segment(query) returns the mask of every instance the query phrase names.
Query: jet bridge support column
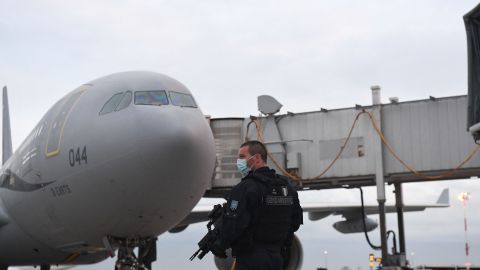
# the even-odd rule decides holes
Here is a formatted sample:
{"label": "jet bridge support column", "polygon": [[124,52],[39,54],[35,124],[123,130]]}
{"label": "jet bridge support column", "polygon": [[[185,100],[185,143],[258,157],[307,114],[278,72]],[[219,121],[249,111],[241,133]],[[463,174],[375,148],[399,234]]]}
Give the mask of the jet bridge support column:
{"label": "jet bridge support column", "polygon": [[388,266],[388,250],[386,234],[387,234],[386,224],[385,205],[385,200],[381,201],[382,200],[378,200],[379,206],[380,229],[381,237],[381,251],[383,264],[384,266]]}
{"label": "jet bridge support column", "polygon": [[[387,258],[388,256],[387,237],[385,206],[386,199],[385,192],[385,186],[383,158],[383,145],[381,140],[379,136],[376,136],[374,144],[375,154],[376,179],[377,195],[377,199],[379,206],[380,230],[381,236],[381,244],[382,258],[385,267],[388,262]],[[379,86],[371,86],[372,94],[372,99],[373,107],[372,111],[373,115],[377,122],[378,127],[379,127],[381,131],[381,109],[380,90]]]}
{"label": "jet bridge support column", "polygon": [[401,183],[397,183],[393,186],[395,186],[396,206],[397,211],[398,227],[399,237],[400,253],[402,254],[406,254],[405,235],[404,225],[403,198],[402,184]]}

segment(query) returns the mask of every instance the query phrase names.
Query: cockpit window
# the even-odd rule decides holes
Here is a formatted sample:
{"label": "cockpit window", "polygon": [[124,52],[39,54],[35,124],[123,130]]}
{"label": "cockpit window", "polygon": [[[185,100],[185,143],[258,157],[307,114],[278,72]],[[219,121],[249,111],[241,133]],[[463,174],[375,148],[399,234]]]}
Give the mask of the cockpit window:
{"label": "cockpit window", "polygon": [[104,105],[99,113],[101,115],[103,115],[111,112],[115,110],[115,109],[119,104],[124,94],[122,91],[122,93],[118,93],[112,96]]}
{"label": "cockpit window", "polygon": [[122,100],[121,101],[116,108],[115,111],[119,111],[129,106],[132,100],[132,93],[131,91],[127,91],[123,96]]}
{"label": "cockpit window", "polygon": [[188,94],[181,93],[172,91],[169,91],[169,93],[170,99],[173,105],[185,107],[192,107],[196,108],[197,106],[192,96]]}
{"label": "cockpit window", "polygon": [[157,90],[155,91],[139,91],[135,92],[135,102],[134,100],[135,105],[168,105],[169,103],[167,96],[165,91],[161,90]]}

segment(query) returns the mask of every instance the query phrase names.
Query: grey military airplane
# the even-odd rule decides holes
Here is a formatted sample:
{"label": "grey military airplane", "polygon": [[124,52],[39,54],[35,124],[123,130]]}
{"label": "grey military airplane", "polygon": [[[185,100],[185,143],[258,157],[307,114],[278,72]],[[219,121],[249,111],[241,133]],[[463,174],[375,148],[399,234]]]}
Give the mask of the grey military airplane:
{"label": "grey military airplane", "polygon": [[[12,154],[8,101],[5,88],[3,103],[3,164],[0,174],[0,270],[7,270],[9,266],[40,266],[40,270],[49,270],[51,265],[75,265],[96,263],[116,254],[117,258],[115,269],[151,269],[152,262],[156,260],[156,237],[167,231],[180,232],[190,224],[207,220],[208,209],[193,209],[208,187],[214,173],[216,158],[214,139],[210,127],[190,91],[181,83],[167,76],[151,72],[123,72],[96,79],[77,88],[58,101],[45,115],[16,151]],[[359,206],[304,206],[313,221],[331,215],[342,215],[347,219],[333,226],[342,233],[359,232]],[[448,194],[444,192],[437,204],[405,207],[405,211],[420,211],[428,207],[448,207]],[[301,265],[301,245],[297,238],[292,266],[288,269],[298,269]],[[367,214],[375,214],[375,207],[366,207]],[[367,220],[369,231],[377,227]]]}
{"label": "grey military airplane", "polygon": [[[45,115],[12,156],[8,114],[4,112],[4,163],[1,171],[0,190],[0,269],[4,270],[13,265],[40,265],[42,270],[49,269],[49,265],[95,263],[113,254],[119,248],[117,267],[139,263],[147,265],[155,258],[155,237],[171,228],[180,220],[186,216],[203,195],[212,176],[215,164],[215,146],[210,128],[188,89],[181,83],[164,75],[148,72],[126,72],[108,76],[89,82],[72,91],[54,105]],[[137,261],[132,252],[134,247],[139,247],[141,251]],[[4,107],[8,113],[8,102]]]}

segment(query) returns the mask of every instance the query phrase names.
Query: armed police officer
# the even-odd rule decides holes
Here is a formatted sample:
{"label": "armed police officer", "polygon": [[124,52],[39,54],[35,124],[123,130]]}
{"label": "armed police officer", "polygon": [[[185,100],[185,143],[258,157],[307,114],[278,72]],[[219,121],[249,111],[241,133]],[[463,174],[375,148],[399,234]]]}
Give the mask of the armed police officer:
{"label": "armed police officer", "polygon": [[212,251],[215,255],[224,254],[224,249],[232,247],[232,254],[236,259],[236,270],[258,269],[265,270],[280,270],[284,268],[294,234],[303,222],[303,217],[296,190],[291,185],[288,178],[276,174],[275,170],[266,167],[267,157],[267,151],[264,145],[258,141],[249,141],[242,144],[238,153],[237,167],[243,177],[240,183],[233,188],[227,202],[220,234],[220,238]]}

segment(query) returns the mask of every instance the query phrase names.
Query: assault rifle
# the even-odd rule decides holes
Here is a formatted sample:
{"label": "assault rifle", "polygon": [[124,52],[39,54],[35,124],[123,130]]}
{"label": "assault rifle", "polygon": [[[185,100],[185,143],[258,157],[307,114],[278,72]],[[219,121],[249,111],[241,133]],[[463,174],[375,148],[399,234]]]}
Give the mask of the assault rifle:
{"label": "assault rifle", "polygon": [[[220,231],[219,225],[221,222],[221,218],[223,214],[223,206],[217,203],[208,215],[209,221],[207,225],[208,232],[198,243],[199,248],[190,258],[191,262],[197,255],[200,260],[211,250],[212,246],[219,237]],[[215,227],[212,229],[212,225]]]}

